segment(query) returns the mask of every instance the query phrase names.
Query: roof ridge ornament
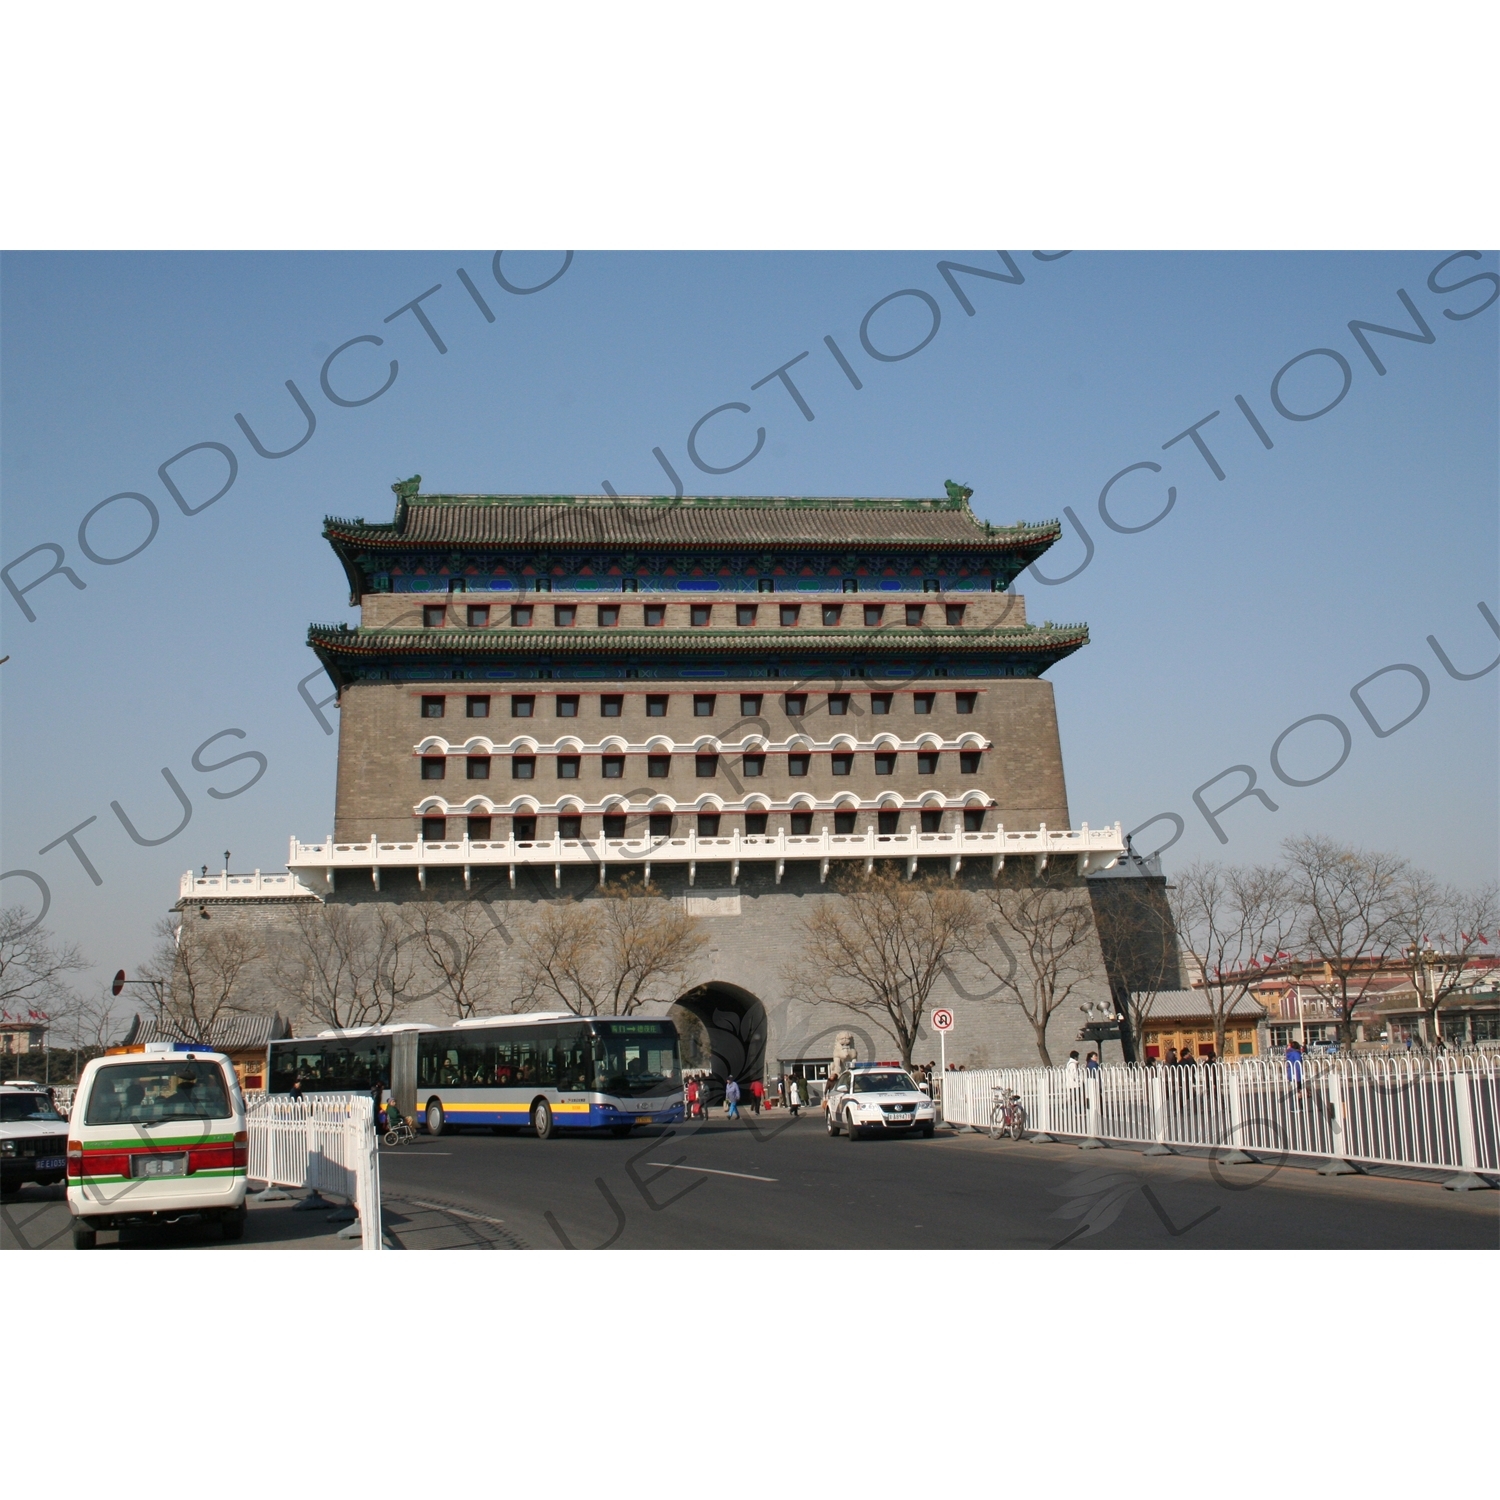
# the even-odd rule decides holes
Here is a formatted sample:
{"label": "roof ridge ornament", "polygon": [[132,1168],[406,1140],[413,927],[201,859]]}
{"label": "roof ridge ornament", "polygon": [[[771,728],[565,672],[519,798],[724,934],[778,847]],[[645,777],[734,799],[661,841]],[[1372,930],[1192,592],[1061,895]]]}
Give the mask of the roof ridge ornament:
{"label": "roof ridge ornament", "polygon": [[972,488],[949,479],[943,482],[949,499],[956,504],[967,504],[974,492]]}
{"label": "roof ridge ornament", "polygon": [[398,498],[398,502],[407,500],[417,497],[421,481],[421,474],[415,474],[408,479],[397,482],[390,487]]}

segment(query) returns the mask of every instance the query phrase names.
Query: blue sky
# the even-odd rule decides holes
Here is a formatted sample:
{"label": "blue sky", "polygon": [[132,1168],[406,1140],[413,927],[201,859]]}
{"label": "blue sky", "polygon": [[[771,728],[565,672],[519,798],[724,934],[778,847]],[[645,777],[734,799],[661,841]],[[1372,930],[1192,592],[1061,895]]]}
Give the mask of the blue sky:
{"label": "blue sky", "polygon": [[[1089,566],[1057,587],[1022,576],[1032,618],[1089,622],[1092,645],[1053,670],[1074,821],[1137,826],[1168,812],[1184,820],[1168,869],[1199,855],[1256,860],[1305,830],[1403,851],[1444,877],[1471,884],[1492,876],[1497,853],[1497,673],[1457,682],[1426,643],[1434,635],[1460,671],[1477,671],[1500,652],[1478,604],[1497,612],[1497,305],[1461,319],[1495,291],[1488,280],[1440,295],[1427,278],[1452,251],[1341,254],[1077,253],[1053,261],[1015,250],[1022,285],[962,276],[970,317],[936,267],[943,258],[1004,271],[995,251],[925,253],[580,253],[545,291],[517,297],[496,284],[490,251],[332,254],[9,254],[0,265],[0,563],[55,542],[87,588],[53,577],[26,595],[35,623],[3,592],[3,868],[35,870],[51,888],[50,926],[80,943],[102,973],[137,964],[189,867],[282,868],[288,835],[319,838],[331,824],[336,749],[296,690],[316,664],[303,643],[308,622],[352,619],[341,571],[318,533],[325,513],[389,519],[392,481],[420,471],[425,491],[664,492],[660,447],[692,493],[932,495],[948,477],[973,485],[975,511],[1000,523],[1075,514],[1096,548]],[[155,539],[131,560],[104,567],[81,555],[78,526],[90,509],[123,491],[146,495],[160,517]],[[1350,367],[1348,393],[1324,417],[1291,422],[1274,409],[1271,381],[1287,362],[1312,349],[1333,349]],[[1312,714],[1336,717],[1349,732],[1347,761],[1318,785],[1291,787],[1273,773],[1270,750],[1283,730]],[[861,320],[882,297],[924,290],[942,315],[933,339],[909,358],[881,363],[861,348]],[[219,502],[186,517],[156,472],[179,451],[211,440],[235,451],[238,478]],[[1429,701],[1406,727],[1377,738],[1349,695],[1355,683],[1400,662],[1426,675]],[[1233,765],[1251,765],[1277,811],[1247,798],[1223,813],[1220,845],[1192,793]],[[1339,758],[1343,732],[1323,718],[1285,738],[1284,774],[1310,782]],[[1320,353],[1292,367],[1277,392],[1288,411],[1313,412],[1342,388],[1338,361]],[[121,556],[146,538],[146,508],[127,498],[101,510],[86,535],[99,556]],[[905,296],[873,314],[868,336],[888,353],[913,346],[932,326],[926,302]],[[723,478],[694,469],[685,442],[698,417],[730,400],[751,405],[704,430],[701,456],[728,465],[767,431],[755,460]],[[319,368],[336,346],[368,333],[336,366],[345,393],[372,391],[398,361],[390,390],[367,406],[338,408],[320,391]],[[1403,289],[1435,337],[1430,345],[1369,335],[1388,373],[1380,376],[1348,328],[1350,319],[1413,329]],[[1400,670],[1365,689],[1369,710],[1387,726],[1417,706],[1418,678]],[[223,459],[200,450],[172,470],[190,505],[223,484]],[[268,447],[286,447],[305,431],[288,378],[316,412],[315,435],[287,459],[257,458],[233,418],[242,412]],[[502,268],[517,286],[544,281],[563,264],[562,254],[507,254]],[[1110,492],[1117,524],[1145,524],[1176,488],[1171,514],[1135,535],[1109,529],[1098,498],[1110,476],[1147,460]],[[152,848],[131,841],[112,802],[150,839],[168,834],[183,813],[160,768],[169,768],[193,807],[183,831]],[[1082,564],[1086,549],[1071,521],[1041,571],[1058,578]],[[199,763],[259,751],[266,774],[237,797],[255,762],[198,772],[193,752],[225,729]],[[805,421],[779,382],[751,385],[806,349],[793,375],[816,417]],[[383,318],[439,283],[424,306],[448,350],[440,354],[412,314]],[[78,838],[103,882],[96,887],[66,844],[38,852],[90,816]],[[1500,269],[1488,254],[1448,264],[1438,285]],[[831,334],[864,381],[856,392],[823,347]],[[1237,772],[1200,794],[1211,810],[1245,787]],[[1179,433],[1217,409],[1201,432],[1225,478]],[[487,323],[455,274],[462,266],[495,314]],[[39,552],[11,573],[21,587],[51,564]],[[1234,402],[1242,394],[1275,446],[1267,450]],[[35,901],[32,884],[6,879],[3,901]],[[1164,819],[1142,832],[1148,848],[1174,833]]]}

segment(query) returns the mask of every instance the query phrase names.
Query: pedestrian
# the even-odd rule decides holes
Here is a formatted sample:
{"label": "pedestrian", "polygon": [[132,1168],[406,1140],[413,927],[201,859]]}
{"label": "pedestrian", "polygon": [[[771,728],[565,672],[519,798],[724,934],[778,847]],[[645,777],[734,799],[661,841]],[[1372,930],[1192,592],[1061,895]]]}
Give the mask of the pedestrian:
{"label": "pedestrian", "polygon": [[800,1080],[793,1076],[789,1081],[787,1096],[788,1108],[792,1118],[798,1118],[798,1113],[803,1101],[801,1095],[801,1089]]}
{"label": "pedestrian", "polygon": [[696,1118],[698,1113],[699,1088],[697,1079],[694,1077],[689,1079],[686,1086],[685,1095],[688,1106],[689,1118]]}
{"label": "pedestrian", "polygon": [[758,1077],[753,1079],[750,1086],[752,1112],[759,1117],[764,1096],[764,1085],[762,1080]]}
{"label": "pedestrian", "polygon": [[1298,1042],[1294,1039],[1288,1042],[1285,1058],[1285,1070],[1288,1081],[1294,1083],[1298,1092],[1301,1092],[1303,1080],[1303,1052]]}
{"label": "pedestrian", "polygon": [[725,1096],[727,1118],[733,1120],[739,1118],[738,1104],[740,1097],[740,1089],[737,1081],[732,1075],[726,1083]]}
{"label": "pedestrian", "polygon": [[1190,1048],[1185,1045],[1179,1057],[1179,1066],[1190,1067],[1195,1066],[1195,1061]]}
{"label": "pedestrian", "polygon": [[1096,1080],[1100,1072],[1100,1061],[1097,1051],[1091,1051],[1087,1054],[1086,1063],[1087,1074],[1090,1080]]}
{"label": "pedestrian", "polygon": [[289,1098],[294,1101],[299,1102],[304,1102],[304,1094],[300,1075],[294,1078],[289,1093]]}
{"label": "pedestrian", "polygon": [[374,1115],[377,1124],[381,1129],[385,1129],[385,1116],[384,1087],[378,1080],[371,1089]]}
{"label": "pedestrian", "polygon": [[1179,1061],[1176,1047],[1169,1047],[1167,1053],[1165,1066],[1172,1067],[1176,1067]]}

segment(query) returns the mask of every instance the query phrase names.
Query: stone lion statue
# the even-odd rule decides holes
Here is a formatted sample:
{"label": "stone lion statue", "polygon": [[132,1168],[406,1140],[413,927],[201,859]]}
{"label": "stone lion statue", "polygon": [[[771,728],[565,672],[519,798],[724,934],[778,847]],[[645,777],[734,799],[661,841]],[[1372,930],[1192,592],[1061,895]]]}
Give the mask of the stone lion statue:
{"label": "stone lion statue", "polygon": [[852,1032],[845,1031],[835,1034],[834,1055],[829,1067],[829,1076],[832,1077],[844,1071],[855,1062],[857,1055],[855,1045],[855,1037]]}

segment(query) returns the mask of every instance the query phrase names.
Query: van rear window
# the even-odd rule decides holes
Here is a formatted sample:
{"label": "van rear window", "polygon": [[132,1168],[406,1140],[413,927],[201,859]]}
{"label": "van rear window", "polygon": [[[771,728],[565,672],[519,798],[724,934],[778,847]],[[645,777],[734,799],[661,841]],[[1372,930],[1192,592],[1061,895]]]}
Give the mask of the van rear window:
{"label": "van rear window", "polygon": [[161,1060],[102,1068],[96,1076],[87,1105],[85,1122],[88,1126],[149,1123],[172,1120],[205,1120],[226,1118],[232,1114],[221,1068],[212,1062]]}

